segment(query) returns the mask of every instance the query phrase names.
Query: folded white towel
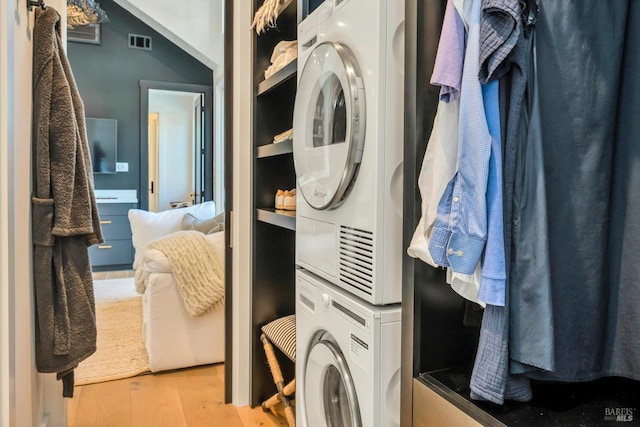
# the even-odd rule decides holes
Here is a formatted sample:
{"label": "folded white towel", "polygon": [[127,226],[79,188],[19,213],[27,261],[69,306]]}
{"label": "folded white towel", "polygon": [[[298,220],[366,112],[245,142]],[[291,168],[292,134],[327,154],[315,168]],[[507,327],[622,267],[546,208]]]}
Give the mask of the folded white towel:
{"label": "folded white towel", "polygon": [[277,44],[274,49],[271,58],[272,65],[265,70],[265,79],[267,79],[296,58],[297,58],[297,39],[292,41],[282,41]]}

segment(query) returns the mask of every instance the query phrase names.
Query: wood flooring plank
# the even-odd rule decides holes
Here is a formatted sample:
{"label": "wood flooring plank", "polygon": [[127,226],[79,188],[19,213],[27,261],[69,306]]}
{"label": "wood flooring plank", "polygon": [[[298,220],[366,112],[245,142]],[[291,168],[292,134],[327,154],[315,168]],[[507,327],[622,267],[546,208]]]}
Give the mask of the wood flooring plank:
{"label": "wood flooring plank", "polygon": [[78,387],[76,391],[81,391],[72,399],[79,399],[75,403],[75,410],[71,410],[72,422],[68,427],[110,427],[114,426],[125,427],[131,427],[130,420],[130,412],[129,383],[128,379],[108,382]]}
{"label": "wood flooring plank", "polygon": [[184,415],[181,401],[176,387],[175,380],[170,374],[156,374],[152,375],[145,375],[133,378],[131,382],[131,425],[137,427],[188,427]]}
{"label": "wood flooring plank", "polygon": [[211,365],[156,374],[144,375],[121,380],[76,387],[74,399],[67,399],[68,427],[197,427],[201,426],[226,427],[288,427],[281,406],[277,407],[279,418],[270,413],[264,413],[261,408],[239,407],[224,404],[224,364]]}
{"label": "wood flooring plank", "polygon": [[265,427],[289,427],[283,412],[280,416],[274,416],[271,412],[267,413],[264,412],[261,407],[252,408],[248,406],[238,407],[236,409],[243,423],[244,427],[254,427],[258,426]]}
{"label": "wood flooring plank", "polygon": [[219,426],[232,427],[243,427],[243,424],[234,406],[224,404],[224,379],[220,377],[217,366],[224,365],[215,365],[207,367],[177,371],[173,375],[178,392],[180,396],[186,421],[189,427]]}
{"label": "wood flooring plank", "polygon": [[76,386],[78,387],[74,387],[74,398],[65,399],[67,412],[67,427],[75,427],[75,422],[77,411],[78,404],[80,400],[83,388],[80,386]]}
{"label": "wood flooring plank", "polygon": [[[176,377],[190,377],[205,378],[211,376],[215,377],[219,382],[224,382],[224,363],[216,363],[218,364],[203,365],[195,367],[176,370],[164,373],[167,375],[170,375]],[[222,372],[223,376],[220,376],[220,372]]]}
{"label": "wood flooring plank", "polygon": [[220,363],[212,366],[213,373],[224,383],[225,377],[225,367],[224,363]]}

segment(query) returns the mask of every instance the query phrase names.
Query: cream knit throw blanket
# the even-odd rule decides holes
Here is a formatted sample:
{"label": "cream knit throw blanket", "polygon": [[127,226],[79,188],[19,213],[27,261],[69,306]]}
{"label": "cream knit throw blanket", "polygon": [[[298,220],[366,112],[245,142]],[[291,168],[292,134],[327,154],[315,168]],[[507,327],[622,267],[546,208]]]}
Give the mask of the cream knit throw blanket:
{"label": "cream knit throw blanket", "polygon": [[[201,232],[190,230],[175,232],[152,242],[148,248],[159,250],[168,258],[187,312],[192,317],[198,316],[212,309],[220,307],[224,304],[224,265],[212,245]],[[136,283],[138,291],[144,292],[145,287],[142,275],[136,271]]]}

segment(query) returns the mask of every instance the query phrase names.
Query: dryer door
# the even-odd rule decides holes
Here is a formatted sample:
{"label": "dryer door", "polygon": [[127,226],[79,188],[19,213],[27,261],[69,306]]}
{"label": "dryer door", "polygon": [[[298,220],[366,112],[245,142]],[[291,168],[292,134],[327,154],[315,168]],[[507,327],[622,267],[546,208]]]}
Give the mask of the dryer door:
{"label": "dryer door", "polygon": [[365,98],[363,81],[357,61],[351,50],[345,46],[337,43],[325,42],[318,45],[309,56],[300,77],[294,108],[294,162],[299,188],[304,198],[311,207],[320,210],[336,208],[344,201],[361,161],[365,138]]}
{"label": "dryer door", "polygon": [[355,386],[347,364],[339,347],[327,332],[313,340],[312,346],[308,354],[304,371],[304,412],[309,427],[362,427],[360,412]]}

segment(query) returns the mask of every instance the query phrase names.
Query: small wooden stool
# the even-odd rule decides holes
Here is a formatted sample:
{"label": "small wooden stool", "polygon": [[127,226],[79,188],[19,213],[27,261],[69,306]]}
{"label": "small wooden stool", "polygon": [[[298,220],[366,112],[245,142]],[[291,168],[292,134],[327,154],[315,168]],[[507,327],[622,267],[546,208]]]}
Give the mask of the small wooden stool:
{"label": "small wooden stool", "polygon": [[262,342],[273,379],[277,389],[277,393],[262,403],[262,408],[266,412],[281,401],[284,406],[284,412],[290,427],[295,427],[295,414],[291,404],[290,399],[295,391],[295,378],[285,385],[283,375],[275,354],[272,344],[276,346],[283,353],[294,362],[296,358],[296,322],[295,315],[289,315],[275,320],[262,327],[262,333],[260,338]]}

